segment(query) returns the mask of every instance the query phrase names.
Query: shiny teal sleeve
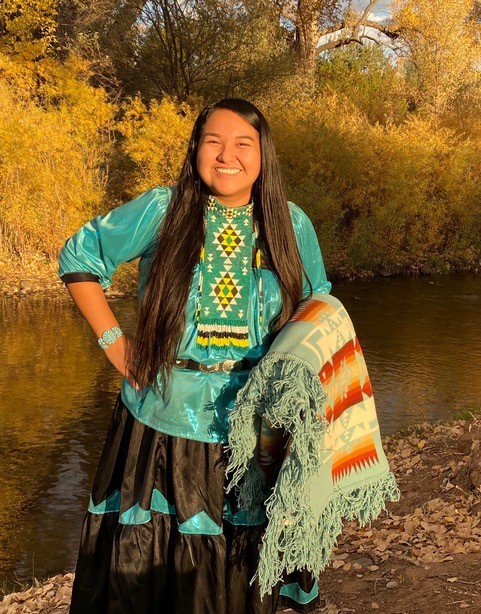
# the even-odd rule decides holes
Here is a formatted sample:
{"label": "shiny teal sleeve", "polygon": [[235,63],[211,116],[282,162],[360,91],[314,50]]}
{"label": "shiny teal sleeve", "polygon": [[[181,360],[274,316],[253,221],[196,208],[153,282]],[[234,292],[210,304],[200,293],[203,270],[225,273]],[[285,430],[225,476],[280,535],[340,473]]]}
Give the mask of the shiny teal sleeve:
{"label": "shiny teal sleeve", "polygon": [[[289,202],[294,229],[296,236],[301,260],[308,278],[312,286],[312,290],[320,292],[329,293],[332,285],[327,279],[323,258],[315,230],[312,223],[307,215],[295,204]],[[303,292],[304,297],[309,296],[310,288],[308,282],[305,280]]]}
{"label": "shiny teal sleeve", "polygon": [[59,254],[59,276],[69,273],[89,273],[97,276],[101,285],[105,289],[111,285],[113,274],[120,264],[132,260],[153,250],[158,230],[170,201],[172,192],[170,188],[156,187],[143,193],[131,201],[116,208],[104,215],[99,215],[83,226],[75,235],[68,239]]}

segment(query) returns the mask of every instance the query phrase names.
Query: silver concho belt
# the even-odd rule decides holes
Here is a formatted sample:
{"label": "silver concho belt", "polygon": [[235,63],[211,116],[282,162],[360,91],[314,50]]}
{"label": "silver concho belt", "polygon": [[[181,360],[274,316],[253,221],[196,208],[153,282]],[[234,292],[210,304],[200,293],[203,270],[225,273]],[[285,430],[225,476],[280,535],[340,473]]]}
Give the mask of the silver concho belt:
{"label": "silver concho belt", "polygon": [[175,367],[183,369],[199,371],[209,373],[220,372],[227,373],[251,369],[255,362],[244,359],[239,361],[230,360],[226,360],[222,362],[209,365],[203,364],[190,359],[176,359],[174,363]]}

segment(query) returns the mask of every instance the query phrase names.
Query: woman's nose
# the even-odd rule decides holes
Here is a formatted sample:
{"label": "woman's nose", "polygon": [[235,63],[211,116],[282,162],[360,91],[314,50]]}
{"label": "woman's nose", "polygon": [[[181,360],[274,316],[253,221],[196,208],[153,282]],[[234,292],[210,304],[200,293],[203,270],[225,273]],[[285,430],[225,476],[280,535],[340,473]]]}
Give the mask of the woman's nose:
{"label": "woman's nose", "polygon": [[224,163],[235,160],[235,152],[234,147],[231,146],[226,144],[221,149],[218,153],[218,154],[217,158],[219,162],[223,162]]}

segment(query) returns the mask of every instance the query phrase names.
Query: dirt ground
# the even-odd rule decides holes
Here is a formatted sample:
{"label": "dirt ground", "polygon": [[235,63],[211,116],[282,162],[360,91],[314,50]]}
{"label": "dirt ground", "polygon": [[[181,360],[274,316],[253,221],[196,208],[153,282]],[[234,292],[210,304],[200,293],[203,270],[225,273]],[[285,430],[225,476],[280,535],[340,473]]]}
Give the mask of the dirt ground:
{"label": "dirt ground", "polygon": [[[377,611],[384,614],[447,614],[464,609],[481,614],[481,419],[473,418],[448,424],[426,425],[385,439],[385,449],[403,495],[398,503],[389,504],[387,512],[368,527],[361,529],[354,522],[346,523],[344,532],[332,556],[332,563],[320,577],[321,607],[315,614],[341,614]],[[73,573],[56,576],[23,592],[6,596],[0,604],[0,613],[19,613],[62,614],[68,611]]]}
{"label": "dirt ground", "polygon": [[388,504],[388,513],[363,530],[354,523],[348,523],[333,555],[333,563],[320,577],[321,594],[325,599],[325,607],[318,610],[319,614],[361,613],[375,611],[388,614],[433,613],[446,614],[464,609],[481,613],[481,456],[480,452],[481,420],[475,419],[447,425],[424,425],[403,435],[385,439],[385,449],[402,493],[400,502]]}

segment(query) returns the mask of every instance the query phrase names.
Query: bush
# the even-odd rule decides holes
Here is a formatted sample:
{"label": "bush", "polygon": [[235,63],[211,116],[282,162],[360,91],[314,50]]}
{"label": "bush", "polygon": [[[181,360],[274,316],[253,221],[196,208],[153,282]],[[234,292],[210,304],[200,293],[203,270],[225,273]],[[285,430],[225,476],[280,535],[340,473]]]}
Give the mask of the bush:
{"label": "bush", "polygon": [[304,208],[313,220],[319,234],[328,269],[333,273],[371,271],[375,273],[438,268],[450,263],[456,266],[470,266],[481,254],[481,190],[477,177],[481,162],[481,153],[474,139],[463,137],[435,120],[412,116],[399,125],[371,124],[368,117],[342,96],[332,92],[319,101],[297,101],[281,112],[271,109],[270,117],[290,197]]}
{"label": "bush", "polygon": [[187,104],[177,104],[165,97],[161,102],[153,100],[148,108],[139,98],[135,98],[124,105],[124,117],[118,124],[118,129],[124,137],[122,148],[135,164],[135,170],[132,176],[129,192],[133,196],[156,185],[168,185],[176,182],[185,156],[190,135],[195,118],[197,114]]}
{"label": "bush", "polygon": [[[66,238],[99,209],[103,199],[107,179],[108,157],[111,148],[109,131],[112,123],[114,107],[108,103],[102,90],[91,88],[80,76],[84,64],[74,59],[64,65],[57,64],[52,60],[37,64],[30,70],[18,70],[19,80],[15,82],[14,62],[0,55],[0,66],[5,68],[0,74],[0,180],[2,188],[0,195],[0,250],[8,254],[24,257],[34,252],[41,252],[53,258]],[[30,78],[35,72],[37,79]]]}

